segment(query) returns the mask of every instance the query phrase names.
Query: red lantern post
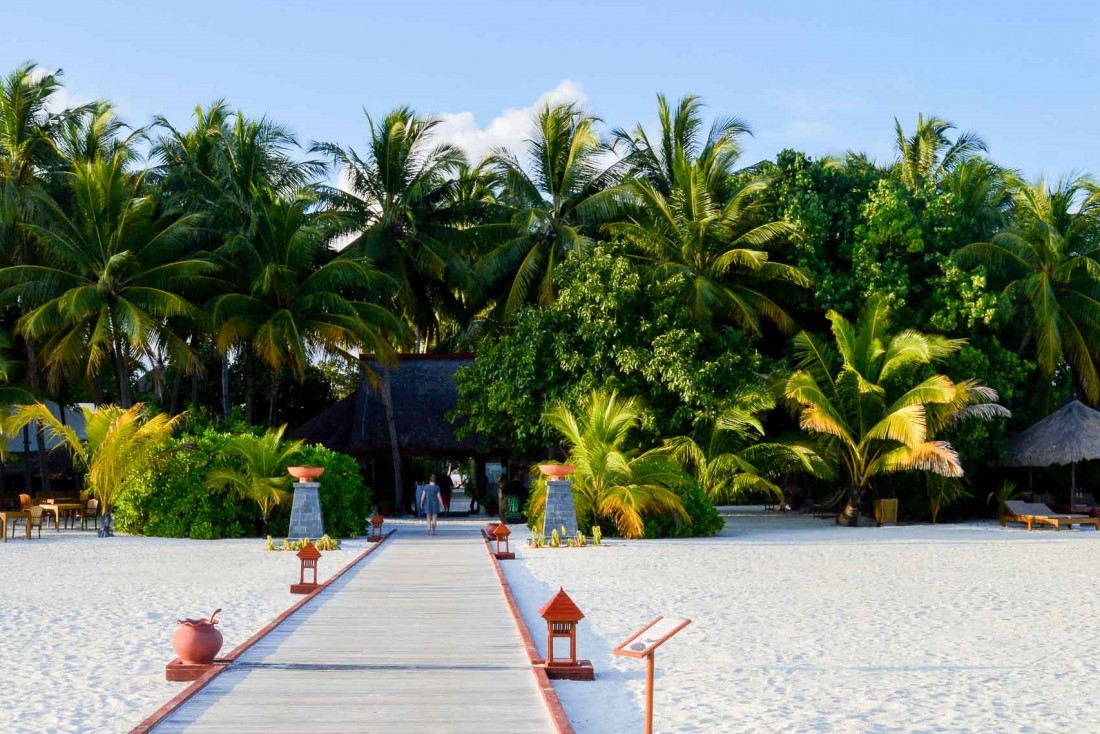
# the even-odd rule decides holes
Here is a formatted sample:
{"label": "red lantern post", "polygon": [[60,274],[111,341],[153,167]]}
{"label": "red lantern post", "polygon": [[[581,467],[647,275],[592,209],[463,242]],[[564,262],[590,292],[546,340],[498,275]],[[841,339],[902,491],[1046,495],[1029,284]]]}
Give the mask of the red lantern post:
{"label": "red lantern post", "polygon": [[[516,554],[510,551],[509,543],[510,529],[502,522],[494,528],[492,532],[496,545],[495,557],[499,560],[514,559]],[[502,541],[504,545],[503,552],[501,548]]]}
{"label": "red lantern post", "polygon": [[[540,615],[546,620],[548,629],[547,646],[547,657],[543,664],[548,677],[554,679],[582,680],[589,681],[594,680],[594,670],[590,661],[577,659],[576,626],[585,616],[560,586],[558,591],[540,610]],[[569,658],[555,657],[554,644],[555,639],[569,640]]]}
{"label": "red lantern post", "polygon": [[371,528],[368,538],[368,542],[381,542],[383,538],[382,529],[384,523],[384,519],[376,510],[370,521]]}
{"label": "red lantern post", "polygon": [[[289,587],[292,594],[310,594],[318,588],[317,575],[317,564],[322,555],[310,540],[297,554],[301,564],[300,575],[300,582]],[[307,573],[311,574],[310,580],[306,581]]]}

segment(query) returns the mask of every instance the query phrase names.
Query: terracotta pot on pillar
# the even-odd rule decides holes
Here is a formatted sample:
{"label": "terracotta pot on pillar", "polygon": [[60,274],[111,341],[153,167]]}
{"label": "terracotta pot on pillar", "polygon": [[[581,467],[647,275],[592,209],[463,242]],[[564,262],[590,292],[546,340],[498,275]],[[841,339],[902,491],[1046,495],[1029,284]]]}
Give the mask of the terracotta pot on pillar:
{"label": "terracotta pot on pillar", "polygon": [[216,617],[222,609],[216,609],[208,619],[184,619],[178,620],[179,626],[173,637],[172,643],[175,651],[184,665],[204,665],[213,663],[223,644],[223,636],[216,627]]}

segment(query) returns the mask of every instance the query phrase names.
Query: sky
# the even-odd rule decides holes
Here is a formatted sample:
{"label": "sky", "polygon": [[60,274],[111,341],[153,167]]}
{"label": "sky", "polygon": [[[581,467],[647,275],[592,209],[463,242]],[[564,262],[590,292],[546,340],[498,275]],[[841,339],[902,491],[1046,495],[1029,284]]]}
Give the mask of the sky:
{"label": "sky", "polygon": [[516,148],[527,134],[531,110],[545,98],[579,100],[611,128],[654,124],[657,95],[700,94],[713,115],[737,115],[750,123],[755,136],[746,143],[745,164],[770,157],[788,146],[817,156],[859,149],[884,162],[893,158],[894,118],[911,132],[919,113],[934,114],[982,135],[996,160],[1031,177],[1100,171],[1100,2],[1055,2],[772,0],[765,2],[613,0],[459,0],[422,2],[194,0],[184,3],[60,0],[51,4],[0,2],[0,70],[7,72],[28,59],[64,72],[65,101],[112,100],[128,123],[142,125],[162,114],[179,127],[188,127],[195,106],[223,98],[252,117],[266,115],[290,127],[305,144],[317,140],[364,148],[368,129],[364,109],[378,117],[401,104],[442,117],[441,135],[477,156],[498,144]]}

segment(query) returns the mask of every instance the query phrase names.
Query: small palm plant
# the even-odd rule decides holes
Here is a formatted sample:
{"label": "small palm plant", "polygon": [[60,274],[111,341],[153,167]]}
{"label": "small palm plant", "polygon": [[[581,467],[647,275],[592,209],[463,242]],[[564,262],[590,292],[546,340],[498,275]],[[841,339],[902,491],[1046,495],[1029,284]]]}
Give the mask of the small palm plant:
{"label": "small palm plant", "polygon": [[941,373],[922,378],[922,371],[960,348],[964,342],[910,330],[892,332],[887,305],[879,299],[868,300],[854,325],[837,312],[829,311],[834,340],[833,345],[803,331],[793,340],[799,368],[786,382],[784,395],[797,412],[802,429],[823,438],[827,458],[844,474],[846,506],[837,523],[857,525],[863,499],[876,478],[891,473],[914,470],[957,478],[963,476],[963,467],[952,445],[936,438],[938,432],[965,418],[993,419],[1010,413],[996,402],[997,392],[972,380],[956,382]]}
{"label": "small palm plant", "polygon": [[241,497],[256,502],[260,510],[263,524],[263,535],[267,535],[270,512],[287,498],[291,480],[286,467],[302,452],[302,441],[282,442],[286,425],[277,428],[268,430],[261,436],[247,435],[237,435],[228,440],[221,456],[228,461],[235,461],[240,468],[229,466],[218,467],[207,474],[207,485],[212,488],[229,486]]}
{"label": "small palm plant", "polygon": [[142,403],[128,408],[112,405],[81,409],[85,423],[86,439],[82,440],[71,426],[62,424],[44,404],[36,403],[15,407],[8,422],[8,430],[13,433],[32,422],[37,422],[49,439],[58,439],[87,470],[83,495],[97,499],[104,508],[99,537],[113,536],[113,509],[117,500],[135,478],[147,469],[156,453],[167,444],[182,415],[171,418],[165,414],[149,415]]}
{"label": "small palm plant", "polygon": [[[607,517],[624,538],[637,538],[644,535],[644,515],[676,513],[690,522],[681,500],[672,487],[685,479],[683,475],[661,448],[642,453],[628,447],[629,433],[638,425],[641,415],[641,403],[635,398],[620,398],[617,393],[597,390],[582,400],[576,413],[562,404],[544,415],[544,419],[571,445],[567,463],[577,466],[571,480],[577,516],[595,523]],[[545,506],[545,488],[532,494],[532,515],[541,516]]]}
{"label": "small palm plant", "polygon": [[828,475],[828,469],[812,449],[796,444],[761,441],[765,429],[755,414],[775,407],[775,399],[764,390],[744,392],[736,397],[733,404],[716,419],[701,422],[691,436],[679,436],[665,440],[666,449],[685,471],[692,474],[705,494],[716,503],[736,502],[753,493],[773,495],[779,501],[783,501],[783,490],[772,481],[788,471],[805,471],[815,476]]}

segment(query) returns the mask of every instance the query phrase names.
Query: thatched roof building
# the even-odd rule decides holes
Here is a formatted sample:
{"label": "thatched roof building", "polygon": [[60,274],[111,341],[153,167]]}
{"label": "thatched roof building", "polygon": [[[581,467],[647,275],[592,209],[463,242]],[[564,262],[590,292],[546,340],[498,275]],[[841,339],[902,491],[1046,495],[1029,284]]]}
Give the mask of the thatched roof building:
{"label": "thatched roof building", "polygon": [[1100,459],[1100,413],[1075,399],[1011,439],[1003,464],[1007,466],[1032,467],[1072,464],[1083,461]]}
{"label": "thatched roof building", "polygon": [[[410,457],[465,458],[508,455],[505,447],[487,446],[477,434],[458,439],[455,425],[446,417],[457,407],[458,395],[454,380],[456,372],[474,358],[468,354],[445,354],[441,355],[407,355],[401,357],[399,367],[391,372],[391,394],[400,454]],[[293,431],[293,437],[324,445],[330,449],[364,458],[381,458],[390,456],[390,437],[384,404],[380,393],[364,383],[356,393],[328,408]]]}

